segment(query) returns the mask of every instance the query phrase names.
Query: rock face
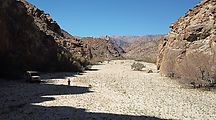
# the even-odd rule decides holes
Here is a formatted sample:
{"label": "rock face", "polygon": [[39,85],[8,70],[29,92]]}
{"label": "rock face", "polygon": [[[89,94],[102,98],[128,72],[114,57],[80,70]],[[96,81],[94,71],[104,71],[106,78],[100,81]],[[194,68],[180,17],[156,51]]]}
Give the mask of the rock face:
{"label": "rock face", "polygon": [[36,25],[42,32],[46,33],[46,35],[51,36],[53,37],[55,41],[58,45],[59,46],[73,54],[73,56],[80,56],[85,57],[87,56],[86,52],[89,50],[84,49],[82,44],[80,40],[77,39],[65,31],[60,28],[56,21],[53,21],[50,15],[49,14],[45,14],[44,11],[40,10],[31,4],[27,2],[24,0],[22,0],[22,1],[27,9],[27,11],[28,15],[32,16]]}
{"label": "rock face", "polygon": [[160,43],[159,48],[159,53],[158,57],[157,66],[161,73],[162,74],[168,76],[180,77],[184,79],[191,80],[197,80],[198,82],[208,80],[208,81],[213,79],[216,73],[216,0],[204,0],[197,5],[193,8],[188,11],[185,16],[182,17],[177,21],[171,24],[169,27],[173,29],[164,38]]}
{"label": "rock face", "polygon": [[[110,51],[109,55],[114,56],[120,56],[116,48],[109,43],[104,40],[92,40],[88,43],[85,39],[81,40],[74,37],[65,31],[61,29],[59,25],[52,19],[50,15],[39,9],[33,5],[29,3],[24,0],[1,0],[0,3],[0,60],[0,65],[2,68],[0,74],[1,77],[6,76],[12,76],[23,75],[23,72],[27,70],[50,71],[81,71],[88,64],[88,60],[93,60],[97,56],[106,55],[108,49]],[[108,47],[104,52],[102,48],[100,48],[100,45],[105,48]],[[100,52],[96,52],[99,47]],[[100,44],[98,47],[97,44]]]}
{"label": "rock face", "polygon": [[0,50],[1,66],[3,66],[1,70],[1,74],[9,74],[14,72],[15,71],[22,71],[29,68],[36,69],[36,67],[40,67],[43,63],[44,65],[47,63],[52,59],[55,59],[55,57],[57,53],[57,45],[55,41],[54,40],[53,36],[47,35],[42,31],[40,29],[34,22],[34,18],[32,16],[28,15],[27,8],[26,8],[24,3],[22,2],[18,2],[14,0],[9,0],[5,1],[0,1],[0,32],[3,33],[0,37],[0,46],[1,44]]}
{"label": "rock face", "polygon": [[120,46],[123,46],[127,44],[132,43],[139,41],[141,41],[145,42],[158,40],[162,39],[165,35],[154,35],[138,36],[115,36],[107,35],[105,36],[100,36],[99,38],[105,39],[111,41],[111,42]]}
{"label": "rock face", "polygon": [[126,58],[134,59],[136,60],[140,60],[148,62],[156,63],[157,56],[158,52],[158,48],[159,40],[154,40],[146,42],[142,41],[137,41],[133,43],[127,44],[123,46],[122,47],[123,49],[126,53],[122,55]]}
{"label": "rock face", "polygon": [[87,49],[89,54],[88,55],[88,59],[94,63],[94,62],[106,60],[110,60],[116,58],[121,58],[123,53],[124,53],[124,50],[120,47],[119,46],[114,44],[109,41],[102,39],[99,38],[85,37],[86,38],[82,38],[79,40],[83,43],[83,47]]}
{"label": "rock face", "polygon": [[83,67],[78,63],[73,63],[80,61],[73,58],[69,50],[67,50],[65,46],[60,44],[66,39],[70,39],[71,46],[76,46],[76,51],[82,52],[81,46],[77,47],[80,43],[77,43],[76,39],[71,38],[65,31],[63,31],[55,21],[53,21],[50,15],[45,13],[29,3],[23,0],[18,1],[14,0],[6,0],[4,1],[0,0],[0,33],[1,31],[0,40],[0,55],[1,63],[0,61],[1,71],[1,76],[15,76],[21,74],[26,70],[54,71],[59,70],[63,70],[65,65],[71,71],[79,71]]}

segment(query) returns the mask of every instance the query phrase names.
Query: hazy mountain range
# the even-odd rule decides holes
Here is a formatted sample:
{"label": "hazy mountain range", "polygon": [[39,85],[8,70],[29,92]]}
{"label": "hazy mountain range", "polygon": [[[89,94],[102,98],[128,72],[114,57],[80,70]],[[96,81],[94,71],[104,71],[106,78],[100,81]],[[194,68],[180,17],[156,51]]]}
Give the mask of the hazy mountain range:
{"label": "hazy mountain range", "polygon": [[153,35],[137,36],[114,36],[110,35],[100,36],[99,38],[105,39],[111,41],[111,42],[116,44],[120,46],[123,46],[129,43],[133,43],[137,41],[143,41],[145,42],[158,40],[162,39],[165,35],[166,34],[162,34],[158,35]]}

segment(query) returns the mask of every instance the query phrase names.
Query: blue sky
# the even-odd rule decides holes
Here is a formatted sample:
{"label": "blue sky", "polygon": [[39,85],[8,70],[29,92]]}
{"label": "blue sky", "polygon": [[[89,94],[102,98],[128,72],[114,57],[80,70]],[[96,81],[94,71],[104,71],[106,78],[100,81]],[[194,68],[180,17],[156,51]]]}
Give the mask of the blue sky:
{"label": "blue sky", "polygon": [[192,7],[197,4],[202,0],[26,0],[52,16],[53,20],[57,21],[60,26],[74,36],[79,36],[83,37],[90,36],[98,37],[96,36],[106,35],[125,36],[132,35],[141,36],[151,34],[167,34],[170,30],[169,25],[173,22],[177,20],[186,13]]}

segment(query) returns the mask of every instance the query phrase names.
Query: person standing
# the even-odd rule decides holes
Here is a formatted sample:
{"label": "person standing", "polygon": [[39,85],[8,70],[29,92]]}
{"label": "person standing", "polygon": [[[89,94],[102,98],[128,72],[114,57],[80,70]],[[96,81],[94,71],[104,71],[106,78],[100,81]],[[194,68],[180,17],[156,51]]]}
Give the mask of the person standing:
{"label": "person standing", "polygon": [[68,86],[70,86],[71,81],[69,77],[68,80]]}

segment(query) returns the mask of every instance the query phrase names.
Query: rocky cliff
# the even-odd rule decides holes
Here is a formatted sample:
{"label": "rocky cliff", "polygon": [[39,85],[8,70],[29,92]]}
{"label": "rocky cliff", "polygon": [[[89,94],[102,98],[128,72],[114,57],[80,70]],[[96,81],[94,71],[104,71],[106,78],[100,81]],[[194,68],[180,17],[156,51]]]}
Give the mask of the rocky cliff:
{"label": "rocky cliff", "polygon": [[216,0],[204,0],[197,5],[193,8],[188,11],[185,15],[175,22],[170,25],[171,30],[160,43],[159,48],[159,54],[157,64],[158,69],[160,70],[161,74],[168,76],[176,77],[180,77],[183,79],[192,80],[198,82],[207,82],[215,80],[216,68]]}
{"label": "rocky cliff", "polygon": [[49,71],[80,71],[84,69],[89,63],[88,61],[93,61],[96,59],[101,62],[101,58],[110,58],[110,56],[115,57],[119,57],[120,55],[118,49],[114,45],[110,43],[105,40],[93,39],[78,39],[74,37],[65,31],[61,29],[59,25],[54,21],[50,15],[39,9],[33,5],[24,0],[1,0],[0,3],[0,58],[1,60],[0,65],[2,68],[0,74],[1,77],[6,76],[12,76],[23,75],[24,71],[28,70]]}
{"label": "rocky cliff", "polygon": [[[53,21],[50,15],[44,13],[44,11],[40,10],[31,4],[23,0],[18,1],[14,0],[1,0],[0,3],[0,55],[1,63],[0,61],[1,71],[1,76],[18,75],[22,74],[25,70],[29,70],[52,71],[61,70],[80,71],[82,65],[73,56],[61,43],[66,39],[70,39],[71,46],[75,46],[81,53],[82,51],[80,44],[74,38],[69,38],[67,33],[61,29],[57,23]],[[63,67],[67,66],[66,69]]]}

